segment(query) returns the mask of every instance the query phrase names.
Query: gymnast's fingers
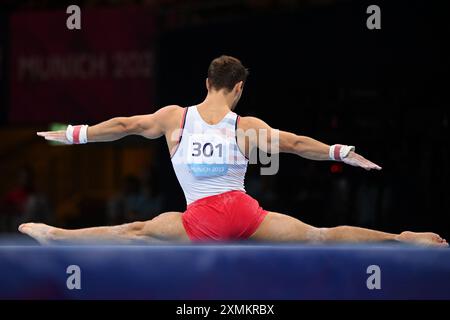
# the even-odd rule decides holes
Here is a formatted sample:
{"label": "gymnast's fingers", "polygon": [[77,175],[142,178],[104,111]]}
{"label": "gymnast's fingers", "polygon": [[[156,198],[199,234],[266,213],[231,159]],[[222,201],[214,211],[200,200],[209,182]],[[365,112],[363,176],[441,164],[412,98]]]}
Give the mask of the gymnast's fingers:
{"label": "gymnast's fingers", "polygon": [[352,157],[356,164],[357,165],[369,171],[370,170],[374,169],[379,170],[383,169],[382,168],[376,164],[368,160],[362,156],[356,153],[352,155]]}
{"label": "gymnast's fingers", "polygon": [[62,143],[66,144],[70,144],[70,143],[65,137],[55,136],[45,136],[45,140],[49,141],[53,141]]}
{"label": "gymnast's fingers", "polygon": [[364,162],[368,168],[377,170],[381,170],[382,168],[376,164],[364,158],[363,159]]}
{"label": "gymnast's fingers", "polygon": [[51,136],[65,136],[65,131],[63,130],[60,130],[56,131],[51,131],[41,132],[37,132],[37,135],[42,137]]}

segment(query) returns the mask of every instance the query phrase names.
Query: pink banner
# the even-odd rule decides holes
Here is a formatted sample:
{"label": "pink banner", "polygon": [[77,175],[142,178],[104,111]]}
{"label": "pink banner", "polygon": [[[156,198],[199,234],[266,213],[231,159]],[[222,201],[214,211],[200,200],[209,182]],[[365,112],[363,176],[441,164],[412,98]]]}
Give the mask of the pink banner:
{"label": "pink banner", "polygon": [[155,21],[151,11],[140,8],[128,7],[120,7],[112,9],[81,9],[81,30],[69,30],[66,25],[66,21],[69,16],[65,11],[19,13],[12,16],[11,23],[11,108],[8,120],[13,123],[44,123],[56,121],[75,123],[90,123],[107,119],[116,116],[125,116],[152,112],[154,107],[154,65]]}

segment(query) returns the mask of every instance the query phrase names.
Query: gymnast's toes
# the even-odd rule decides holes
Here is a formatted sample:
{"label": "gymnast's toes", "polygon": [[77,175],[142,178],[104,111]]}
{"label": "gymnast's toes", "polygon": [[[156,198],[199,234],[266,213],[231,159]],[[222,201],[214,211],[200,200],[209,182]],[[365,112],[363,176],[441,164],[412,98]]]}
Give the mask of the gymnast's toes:
{"label": "gymnast's toes", "polygon": [[33,224],[34,223],[25,223],[21,224],[18,228],[18,230],[22,233],[26,234],[29,229],[30,229]]}
{"label": "gymnast's toes", "polygon": [[40,223],[24,223],[26,224],[21,224],[18,229],[22,233],[26,234],[31,237],[38,241],[41,244],[47,244],[51,241],[54,240],[52,238],[53,233],[52,231],[53,227]]}
{"label": "gymnast's toes", "polygon": [[438,235],[434,233],[428,232],[419,233],[407,231],[400,233],[400,235],[396,239],[402,242],[410,243],[427,246],[435,246],[448,247],[448,244],[446,240],[442,238]]}

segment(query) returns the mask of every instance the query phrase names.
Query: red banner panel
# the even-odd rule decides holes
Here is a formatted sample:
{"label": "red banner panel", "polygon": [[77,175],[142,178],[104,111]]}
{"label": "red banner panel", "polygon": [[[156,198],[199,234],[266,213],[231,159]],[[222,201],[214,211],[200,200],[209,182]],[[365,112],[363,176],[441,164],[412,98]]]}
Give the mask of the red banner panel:
{"label": "red banner panel", "polygon": [[0,122],[2,123],[4,120],[6,115],[5,96],[6,92],[5,87],[6,81],[6,66],[5,51],[7,40],[6,41],[7,29],[7,16],[2,12],[0,12]]}
{"label": "red banner panel", "polygon": [[11,17],[11,73],[10,77],[11,99],[11,107],[9,117],[10,123],[46,123],[50,121],[77,123],[85,122],[89,124],[117,116],[125,116],[150,113],[154,107],[154,49],[156,32],[154,15],[147,9],[128,7],[109,9],[81,9],[81,30],[69,30],[65,24],[70,15],[63,11],[35,12],[18,13]]}

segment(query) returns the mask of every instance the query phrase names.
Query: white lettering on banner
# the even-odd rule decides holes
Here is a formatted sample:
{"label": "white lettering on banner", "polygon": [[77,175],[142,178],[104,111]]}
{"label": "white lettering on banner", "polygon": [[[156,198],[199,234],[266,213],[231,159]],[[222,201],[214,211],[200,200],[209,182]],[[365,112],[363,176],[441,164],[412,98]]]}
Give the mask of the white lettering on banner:
{"label": "white lettering on banner", "polygon": [[106,78],[111,77],[117,79],[124,78],[128,79],[133,78],[151,78],[153,74],[153,53],[150,51],[142,51],[140,52],[117,52],[109,54],[100,53],[98,54],[90,53],[50,55],[46,56],[38,55],[23,55],[18,57],[17,64],[17,77],[19,81],[39,81],[58,80],[81,79]]}

